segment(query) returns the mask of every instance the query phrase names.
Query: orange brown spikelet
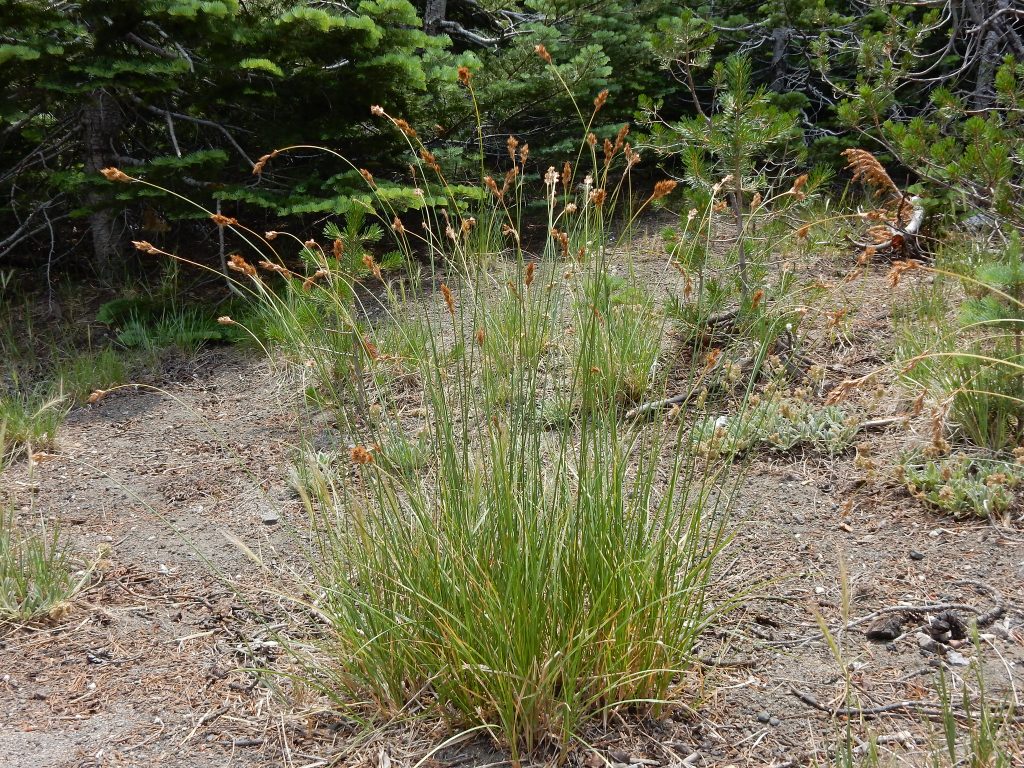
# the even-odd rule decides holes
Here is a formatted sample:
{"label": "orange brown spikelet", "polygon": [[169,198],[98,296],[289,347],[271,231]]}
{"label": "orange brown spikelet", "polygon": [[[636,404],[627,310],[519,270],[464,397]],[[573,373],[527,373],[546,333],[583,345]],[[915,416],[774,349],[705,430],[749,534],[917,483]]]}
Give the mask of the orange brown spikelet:
{"label": "orange brown spikelet", "polygon": [[805,224],[796,230],[796,235],[798,239],[805,239],[808,235],[811,225],[809,224]]}
{"label": "orange brown spikelet", "polygon": [[371,115],[379,117],[385,115],[385,110],[379,105],[372,105],[370,109]]}
{"label": "orange brown spikelet", "polygon": [[229,255],[227,265],[229,269],[246,275],[252,277],[257,275],[256,269],[239,254],[235,253]]}
{"label": "orange brown spikelet", "polygon": [[396,214],[393,219],[392,226],[395,232],[401,235],[405,233],[405,229],[403,224],[399,217]]}
{"label": "orange brown spikelet", "polygon": [[721,348],[713,348],[707,355],[705,360],[704,373],[706,373],[713,369],[718,363],[721,358],[722,352]]}
{"label": "orange brown spikelet", "polygon": [[344,243],[342,239],[338,238],[333,240],[332,247],[332,254],[335,260],[340,260],[344,254]]}
{"label": "orange brown spikelet", "polygon": [[138,250],[149,255],[159,255],[163,253],[160,249],[157,248],[147,241],[132,241],[133,246]]}
{"label": "orange brown spikelet", "polygon": [[595,112],[600,110],[604,106],[607,101],[609,94],[608,89],[602,89],[594,100]]}
{"label": "orange brown spikelet", "polygon": [[218,227],[232,226],[236,226],[238,223],[237,219],[216,213],[211,215],[211,219]]}
{"label": "orange brown spikelet", "polygon": [[591,202],[593,203],[595,207],[600,208],[606,200],[607,192],[603,189],[596,189],[591,192],[590,197]]}
{"label": "orange brown spikelet", "polygon": [[595,134],[591,132],[592,133],[588,133],[586,140],[587,144],[593,149],[596,145],[598,140]]}
{"label": "orange brown spikelet", "polygon": [[536,263],[531,261],[527,266],[525,271],[524,282],[525,286],[529,287],[534,280]]}
{"label": "orange brown spikelet", "polygon": [[502,225],[502,232],[503,236],[507,237],[511,237],[518,242],[519,240],[519,235],[516,229],[509,224],[506,223]]}
{"label": "orange brown spikelet", "polygon": [[604,141],[603,148],[605,166],[610,165],[614,152],[614,146],[610,140],[607,137]]}
{"label": "orange brown spikelet", "polygon": [[462,219],[461,226],[461,231],[463,235],[468,235],[476,225],[477,221],[475,217],[469,217]]}
{"label": "orange brown spikelet", "polygon": [[676,187],[678,182],[672,179],[666,179],[657,182],[652,193],[651,198],[653,200],[661,199],[669,195]]}
{"label": "orange brown spikelet", "polygon": [[117,168],[115,167],[108,167],[100,170],[100,172],[108,181],[115,182],[128,183],[132,181],[132,178]]}
{"label": "orange brown spikelet", "polygon": [[567,191],[569,188],[571,183],[572,167],[569,161],[565,161],[563,165],[561,178],[563,186]]}
{"label": "orange brown spikelet", "polygon": [[464,66],[460,66],[458,69],[458,79],[461,84],[468,87],[470,84],[472,78],[472,74],[468,67]]}
{"label": "orange brown spikelet", "polygon": [[809,175],[805,173],[797,177],[789,193],[794,196],[799,200],[802,200],[806,198],[806,193],[803,192],[803,188],[808,183]]}
{"label": "orange brown spikelet", "polygon": [[495,181],[490,175],[484,177],[485,187],[490,191],[492,195],[500,200],[502,196],[501,191],[499,190]]}
{"label": "orange brown spikelet", "polygon": [[485,331],[483,327],[481,327],[476,330],[475,336],[475,340],[478,346],[482,347],[484,343],[485,339]]}
{"label": "orange brown spikelet", "polygon": [[624,124],[620,129],[617,135],[613,148],[613,153],[616,154],[623,149],[626,136],[629,134],[630,128],[629,124]]}
{"label": "orange brown spikelet", "polygon": [[894,262],[888,274],[888,280],[891,287],[894,288],[898,287],[904,274],[910,271],[916,270],[921,267],[921,262],[911,259]]}
{"label": "orange brown spikelet", "polygon": [[305,279],[302,285],[302,289],[305,291],[309,291],[316,282],[330,273],[325,269],[318,269],[316,272]]}
{"label": "orange brown spikelet", "polygon": [[441,292],[449,314],[454,317],[455,313],[455,304],[453,295],[450,289],[445,283],[441,283],[440,288],[440,292]]}
{"label": "orange brown spikelet", "polygon": [[370,450],[362,446],[357,445],[350,448],[350,458],[353,463],[360,466],[370,465],[374,463],[374,457]]}
{"label": "orange brown spikelet", "polygon": [[528,159],[530,151],[529,143],[524,143],[520,148],[519,153],[520,163],[525,165]]}
{"label": "orange brown spikelet", "polygon": [[405,120],[401,118],[396,118],[394,123],[404,134],[410,138],[416,138],[417,134],[416,130]]}
{"label": "orange brown spikelet", "polygon": [[217,318],[218,324],[223,325],[229,326],[238,324],[229,316],[225,315]]}
{"label": "orange brown spikelet", "polygon": [[277,273],[287,278],[291,277],[293,273],[287,268],[282,265],[271,262],[267,260],[261,260],[258,265],[264,270]]}
{"label": "orange brown spikelet", "polygon": [[375,180],[373,176],[366,168],[358,170],[362,177],[367,183],[371,188],[376,188]]}
{"label": "orange brown spikelet", "polygon": [[87,404],[94,404],[98,402],[106,396],[109,392],[109,390],[97,389],[91,393],[87,399]]}
{"label": "orange brown spikelet", "polygon": [[362,260],[363,265],[380,281],[382,278],[382,272],[380,267],[369,253],[364,253]]}
{"label": "orange brown spikelet", "polygon": [[516,152],[519,146],[519,142],[513,135],[509,135],[506,142],[509,156],[511,160],[515,161],[516,157]]}
{"label": "orange brown spikelet", "polygon": [[535,46],[535,52],[544,62],[548,64],[552,64],[552,58],[550,54],[546,48],[543,44],[539,44]]}
{"label": "orange brown spikelet", "polygon": [[751,301],[751,309],[757,309],[764,297],[764,292],[762,289],[758,289],[753,295]]}
{"label": "orange brown spikelet", "polygon": [[441,172],[441,168],[434,155],[426,149],[421,149],[419,153],[421,158],[428,167],[432,169],[435,173],[440,174]]}
{"label": "orange brown spikelet", "polygon": [[877,158],[870,151],[854,148],[843,150],[842,155],[848,160],[847,168],[853,172],[853,181],[860,180],[875,190],[876,195],[887,193],[896,196],[900,196],[900,191]]}
{"label": "orange brown spikelet", "polygon": [[503,185],[499,194],[499,199],[502,199],[511,187],[518,174],[518,166],[513,166],[506,174],[504,180]]}
{"label": "orange brown spikelet", "polygon": [[279,233],[275,231],[267,231],[264,236],[267,241],[271,241],[275,239],[279,236]]}
{"label": "orange brown spikelet", "polygon": [[361,340],[363,349],[371,361],[377,361],[380,357],[378,348],[368,335],[364,334]]}

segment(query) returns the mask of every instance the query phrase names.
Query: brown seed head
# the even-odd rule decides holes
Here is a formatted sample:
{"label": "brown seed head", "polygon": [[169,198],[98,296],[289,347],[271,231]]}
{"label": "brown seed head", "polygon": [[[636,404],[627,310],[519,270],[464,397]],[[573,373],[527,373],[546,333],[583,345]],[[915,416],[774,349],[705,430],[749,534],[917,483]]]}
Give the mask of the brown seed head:
{"label": "brown seed head", "polygon": [[397,118],[393,123],[407,136],[411,138],[416,138],[417,134],[414,128],[405,120],[401,118]]}
{"label": "brown seed head", "polygon": [[370,109],[372,115],[380,117],[385,115],[385,111],[381,106],[377,105],[373,105]]}
{"label": "brown seed head", "polygon": [[600,208],[606,200],[606,192],[604,188],[593,190],[590,195],[590,199],[596,208]]}
{"label": "brown seed head", "polygon": [[405,229],[401,221],[396,214],[393,219],[392,226],[395,232],[399,234],[405,234]]}
{"label": "brown seed head", "polygon": [[752,296],[751,305],[751,309],[757,309],[764,297],[764,292],[762,289],[758,289]]}
{"label": "brown seed head", "polygon": [[809,232],[810,228],[810,224],[805,224],[799,228],[796,232],[796,236],[800,239],[805,239]]}
{"label": "brown seed head", "polygon": [[362,446],[356,445],[350,449],[350,459],[354,464],[362,466],[374,463],[374,457],[370,450]]}
{"label": "brown seed head", "polygon": [[468,67],[460,66],[458,69],[458,76],[459,82],[463,85],[468,87],[472,78],[472,74]]}
{"label": "brown seed head", "polygon": [[846,157],[848,162],[847,169],[853,171],[853,181],[861,180],[868,186],[874,189],[876,195],[887,193],[894,197],[902,197],[900,191],[876,157],[870,151],[854,148],[850,148],[840,153]]}
{"label": "brown seed head", "polygon": [[95,389],[89,396],[87,400],[88,404],[94,404],[100,400],[108,394],[109,390]]}
{"label": "brown seed head", "polygon": [[362,257],[362,263],[378,280],[382,279],[382,273],[381,268],[375,261],[371,254],[365,252]]}
{"label": "brown seed head", "polygon": [[605,104],[607,100],[610,92],[606,89],[602,89],[594,100],[595,112],[600,110]]}
{"label": "brown seed head", "polygon": [[888,279],[891,287],[895,288],[899,286],[902,276],[906,273],[917,269],[921,266],[921,262],[911,259],[894,262],[888,275]]}
{"label": "brown seed head", "polygon": [[441,283],[440,290],[449,313],[454,317],[455,313],[455,302],[451,291],[445,283]]}
{"label": "brown seed head", "polygon": [[132,241],[133,246],[138,250],[149,255],[158,255],[162,253],[160,250],[147,241]]}
{"label": "brown seed head", "polygon": [[362,177],[367,183],[371,188],[376,188],[376,186],[373,175],[366,169],[360,169],[359,172]]}
{"label": "brown seed head", "polygon": [[257,274],[256,269],[239,254],[235,253],[228,256],[228,268],[235,271],[254,278]]}
{"label": "brown seed head", "polygon": [[330,273],[325,269],[318,269],[316,272],[305,279],[302,285],[302,289],[305,291],[309,291],[314,284],[320,279],[328,275]]}
{"label": "brown seed head", "polygon": [[571,183],[572,167],[569,161],[565,161],[562,170],[562,183],[566,190],[568,190]]}
{"label": "brown seed head", "polygon": [[117,182],[128,183],[132,181],[132,178],[120,170],[115,167],[108,167],[100,170],[100,172],[108,181]]}
{"label": "brown seed head", "polygon": [[524,143],[520,149],[519,153],[520,163],[525,165],[528,159],[530,150],[528,143]]}
{"label": "brown seed head", "polygon": [[229,226],[234,226],[238,224],[237,219],[219,214],[216,213],[211,216],[211,220],[220,227]]}
{"label": "brown seed head", "polygon": [[267,231],[264,236],[267,241],[272,241],[278,237],[279,233],[275,231]]}
{"label": "brown seed head", "polygon": [[338,238],[333,241],[332,246],[332,254],[335,260],[340,260],[344,253],[344,243],[342,239]]}
{"label": "brown seed head", "polygon": [[535,46],[535,51],[540,58],[548,64],[552,64],[552,57],[543,44],[539,44]]}
{"label": "brown seed head", "polygon": [[230,316],[224,315],[226,316],[221,316],[217,318],[217,323],[223,325],[235,325],[236,323]]}
{"label": "brown seed head", "polygon": [[516,151],[519,145],[519,142],[514,136],[510,135],[506,142],[510,159],[515,161],[516,157]]}
{"label": "brown seed head", "polygon": [[652,193],[651,198],[653,200],[657,200],[667,196],[677,187],[677,181],[670,179],[666,179],[657,182]]}
{"label": "brown seed head", "polygon": [[596,146],[598,140],[595,134],[591,132],[592,133],[588,133],[586,140],[588,145],[592,148]]}
{"label": "brown seed head", "polygon": [[481,327],[476,330],[475,336],[475,340],[478,346],[483,346],[485,339],[485,329]]}
{"label": "brown seed head", "polygon": [[535,274],[535,269],[536,263],[531,261],[527,266],[524,278],[524,285],[528,287],[532,284]]}

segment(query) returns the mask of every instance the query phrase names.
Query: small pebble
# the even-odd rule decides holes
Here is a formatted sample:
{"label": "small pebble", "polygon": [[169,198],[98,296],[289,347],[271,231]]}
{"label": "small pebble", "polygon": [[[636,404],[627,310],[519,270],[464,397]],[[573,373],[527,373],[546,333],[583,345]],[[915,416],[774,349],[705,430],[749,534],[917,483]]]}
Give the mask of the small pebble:
{"label": "small pebble", "polygon": [[769,723],[772,718],[770,714],[766,711],[762,711],[757,714],[757,720],[762,723]]}
{"label": "small pebble", "polygon": [[270,510],[263,513],[262,518],[262,522],[266,525],[274,525],[278,523],[280,519],[278,513],[275,511]]}
{"label": "small pebble", "polygon": [[911,550],[909,554],[910,559],[917,561],[923,560],[926,556],[924,554],[916,550]]}
{"label": "small pebble", "polygon": [[934,652],[937,646],[935,640],[925,633],[918,632],[916,636],[917,643],[920,648],[925,651]]}
{"label": "small pebble", "polygon": [[779,718],[773,716],[773,717],[770,718],[769,723],[771,726],[775,727],[779,726],[781,722]]}
{"label": "small pebble", "polygon": [[953,666],[967,666],[969,662],[962,654],[957,651],[948,651],[945,656],[947,663]]}

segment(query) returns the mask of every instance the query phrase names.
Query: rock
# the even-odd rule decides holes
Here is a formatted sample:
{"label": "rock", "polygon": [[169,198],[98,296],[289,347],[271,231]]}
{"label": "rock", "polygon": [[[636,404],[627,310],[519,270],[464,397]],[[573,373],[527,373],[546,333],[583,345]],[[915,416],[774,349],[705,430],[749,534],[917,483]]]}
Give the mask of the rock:
{"label": "rock", "polygon": [[966,666],[970,663],[967,658],[957,651],[951,650],[945,654],[945,658],[948,664],[952,666]]}
{"label": "rock", "polygon": [[917,561],[923,560],[926,556],[924,554],[916,550],[911,550],[909,554],[910,559]]}
{"label": "rock", "polygon": [[766,711],[762,711],[757,714],[756,718],[758,722],[765,723],[769,723],[771,719],[771,715]]}
{"label": "rock", "polygon": [[930,652],[935,652],[938,645],[932,637],[925,633],[919,632],[916,636],[917,644],[923,651]]}
{"label": "rock", "polygon": [[868,628],[865,633],[868,639],[877,642],[893,640],[899,637],[902,633],[902,628],[904,620],[904,616],[899,613],[895,613],[886,616],[882,616],[876,619]]}
{"label": "rock", "polygon": [[270,526],[276,525],[280,520],[280,516],[276,510],[268,509],[263,512],[261,519],[264,524]]}
{"label": "rock", "polygon": [[770,718],[769,723],[771,726],[775,727],[780,726],[781,722],[779,718],[774,716]]}

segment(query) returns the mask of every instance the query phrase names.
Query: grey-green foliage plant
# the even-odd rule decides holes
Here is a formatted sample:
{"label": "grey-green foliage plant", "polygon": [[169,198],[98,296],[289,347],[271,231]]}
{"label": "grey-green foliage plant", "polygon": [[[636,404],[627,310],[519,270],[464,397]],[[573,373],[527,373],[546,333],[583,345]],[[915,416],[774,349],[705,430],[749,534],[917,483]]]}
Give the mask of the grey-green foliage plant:
{"label": "grey-green foliage plant", "polygon": [[928,506],[959,518],[998,516],[1011,509],[1017,498],[1017,489],[1024,477],[1024,468],[1014,463],[980,459],[962,455],[955,455],[939,459],[928,458],[919,454],[911,454],[905,457],[898,468],[898,476],[911,494]]}

